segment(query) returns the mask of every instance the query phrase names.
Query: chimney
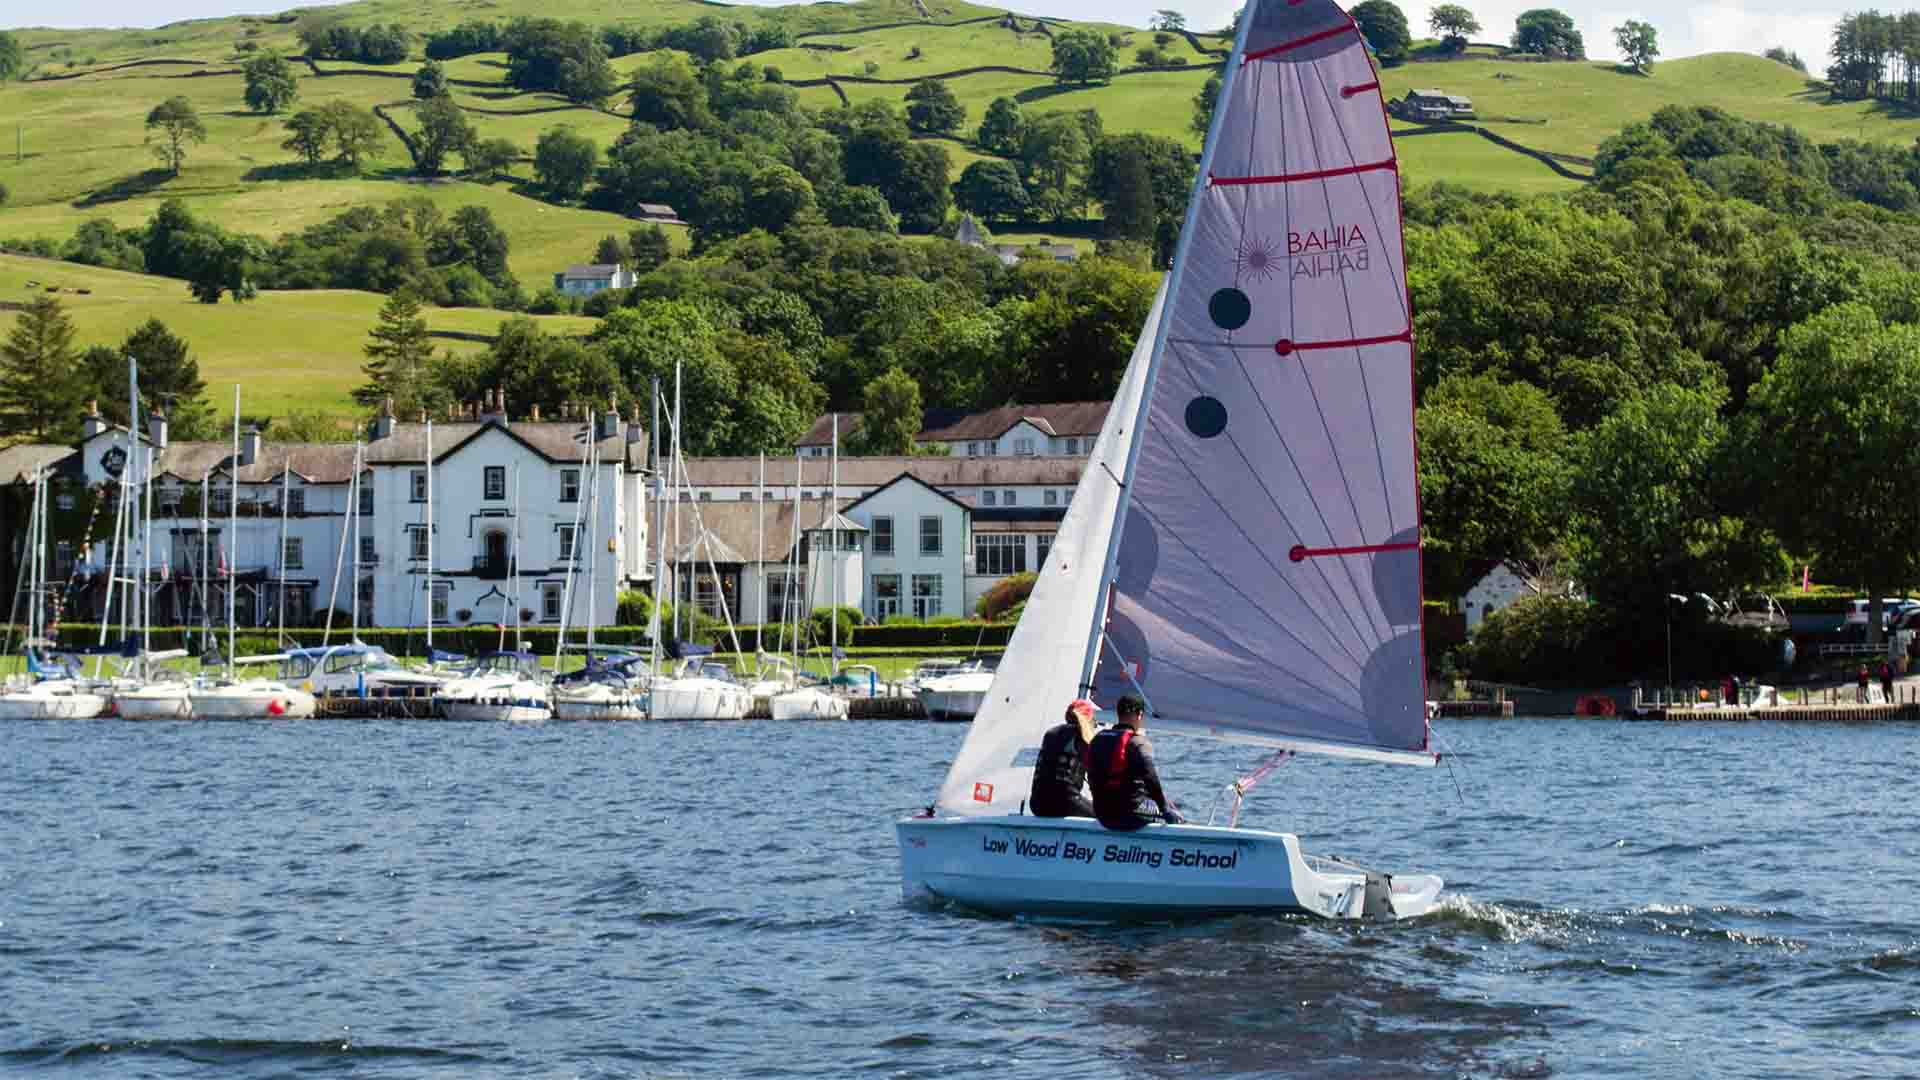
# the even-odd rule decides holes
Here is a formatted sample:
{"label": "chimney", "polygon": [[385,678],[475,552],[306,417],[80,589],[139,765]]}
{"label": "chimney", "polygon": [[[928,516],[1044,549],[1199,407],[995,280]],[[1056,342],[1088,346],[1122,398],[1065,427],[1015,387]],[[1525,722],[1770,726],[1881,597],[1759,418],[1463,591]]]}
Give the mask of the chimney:
{"label": "chimney", "polygon": [[539,422],[541,421],[539,404],[535,403],[530,408],[530,413],[529,418],[531,422]]}
{"label": "chimney", "polygon": [[600,423],[596,427],[596,439],[601,440],[613,437],[620,432],[621,427],[618,409],[617,396],[609,394],[607,410]]}
{"label": "chimney", "polygon": [[392,399],[389,395],[383,401],[380,414],[376,417],[372,426],[371,439],[375,441],[387,438],[392,434],[395,422]]}
{"label": "chimney", "polygon": [[156,451],[164,451],[168,446],[169,421],[165,414],[156,410],[148,418],[149,442]]}
{"label": "chimney", "polygon": [[86,405],[86,410],[83,420],[83,439],[88,439],[105,431],[107,426],[97,407],[97,401],[90,399]]}
{"label": "chimney", "polygon": [[249,424],[243,433],[240,442],[240,466],[251,466],[259,459],[261,444],[261,434],[257,425]]}
{"label": "chimney", "polygon": [[644,442],[644,432],[638,402],[634,402],[630,410],[630,418],[626,426],[625,441],[629,443]]}
{"label": "chimney", "polygon": [[429,412],[427,408],[421,407],[418,411],[418,422],[423,425],[429,422]]}
{"label": "chimney", "polygon": [[482,423],[496,423],[503,427],[508,426],[507,407],[504,392],[499,390],[489,390],[486,395],[486,412],[481,415],[480,419]]}

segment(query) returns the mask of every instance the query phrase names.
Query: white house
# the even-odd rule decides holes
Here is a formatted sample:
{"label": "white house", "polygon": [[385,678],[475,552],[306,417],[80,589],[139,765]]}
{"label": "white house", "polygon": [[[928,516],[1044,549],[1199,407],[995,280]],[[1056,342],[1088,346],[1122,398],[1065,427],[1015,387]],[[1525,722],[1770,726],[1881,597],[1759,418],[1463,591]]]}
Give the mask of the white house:
{"label": "white house", "polygon": [[994,255],[1006,266],[1016,265],[1024,258],[1039,258],[1057,262],[1072,263],[1078,258],[1078,251],[1073,245],[1061,243],[1045,243],[1025,245],[989,242],[971,213],[963,213],[953,238],[956,242],[985,250]]}
{"label": "white house", "polygon": [[[168,442],[164,419],[153,420],[149,437],[130,445],[127,431],[89,416],[80,449],[84,482],[93,485],[142,480],[145,452],[155,450],[151,551],[136,536],[129,547],[134,566],[146,557],[156,622],[225,622],[226,589],[235,589],[236,622],[249,627],[275,625],[306,626],[320,610],[357,611],[361,626],[411,626],[506,622],[559,623],[572,570],[571,625],[613,623],[619,591],[651,580],[644,498],[644,442],[639,422],[624,422],[614,410],[564,421],[511,421],[497,402],[450,422],[433,424],[430,456],[426,425],[378,417],[365,444],[273,444],[251,429],[243,435],[237,460],[228,442]],[[92,532],[83,557],[97,575],[104,570],[112,543],[112,518],[103,516]],[[427,495],[432,490],[431,538]]]}
{"label": "white house", "polygon": [[598,292],[614,288],[631,288],[636,280],[635,272],[618,264],[576,264],[554,275],[554,288],[564,295],[577,296],[590,296]]}
{"label": "white house", "polygon": [[1468,590],[1460,602],[1465,618],[1466,629],[1470,634],[1490,614],[1535,591],[1527,579],[1503,563],[1495,566]]}
{"label": "white house", "polygon": [[[927,409],[915,441],[918,446],[946,445],[953,457],[1006,456],[1087,456],[1106,418],[1111,402],[1097,401],[1003,406],[982,410]],[[813,458],[829,455],[836,416],[842,448],[861,424],[861,413],[841,413],[820,416],[795,445],[796,452]]]}

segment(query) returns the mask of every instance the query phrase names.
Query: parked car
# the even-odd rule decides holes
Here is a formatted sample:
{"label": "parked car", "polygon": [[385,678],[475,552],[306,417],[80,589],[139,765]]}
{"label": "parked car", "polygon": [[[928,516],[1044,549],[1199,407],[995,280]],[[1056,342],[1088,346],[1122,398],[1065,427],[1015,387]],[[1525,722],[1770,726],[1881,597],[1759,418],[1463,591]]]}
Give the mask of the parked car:
{"label": "parked car", "polygon": [[[1883,598],[1882,603],[1882,627],[1890,625],[1914,609],[1920,609],[1920,601],[1909,598]],[[1865,626],[1867,622],[1867,612],[1870,601],[1864,597],[1852,600],[1842,626]]]}

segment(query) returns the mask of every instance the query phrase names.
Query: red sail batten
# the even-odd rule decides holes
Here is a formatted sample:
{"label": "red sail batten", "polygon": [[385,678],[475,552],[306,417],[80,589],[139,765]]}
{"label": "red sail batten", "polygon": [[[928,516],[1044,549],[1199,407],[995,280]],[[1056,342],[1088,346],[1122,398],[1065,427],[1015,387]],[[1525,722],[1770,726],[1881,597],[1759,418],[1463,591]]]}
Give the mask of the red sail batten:
{"label": "red sail batten", "polygon": [[1331,28],[1282,44],[1244,54],[1242,64],[1288,51],[1334,37],[1347,32],[1357,32],[1357,25],[1350,21],[1347,25]]}
{"label": "red sail batten", "polygon": [[1209,175],[1209,183],[1216,186],[1237,186],[1310,181],[1384,170],[1397,171],[1397,157],[1369,163],[1303,173],[1237,177],[1224,177]]}
{"label": "red sail batten", "polygon": [[1301,545],[1294,545],[1289,551],[1289,560],[1295,562],[1300,562],[1310,557],[1355,555],[1360,554],[1371,554],[1416,549],[1421,545],[1417,542],[1410,542],[1344,547],[1308,548]]}

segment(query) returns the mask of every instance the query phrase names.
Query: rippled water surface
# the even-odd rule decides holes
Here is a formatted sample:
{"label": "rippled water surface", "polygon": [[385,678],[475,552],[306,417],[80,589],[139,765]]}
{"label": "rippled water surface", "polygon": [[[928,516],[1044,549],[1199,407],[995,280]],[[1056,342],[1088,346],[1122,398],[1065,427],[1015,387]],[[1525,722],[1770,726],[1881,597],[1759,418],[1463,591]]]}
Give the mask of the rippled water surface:
{"label": "rippled water surface", "polygon": [[[1164,1076],[1893,1076],[1920,1072],[1920,877],[1912,796],[1920,732],[1903,726],[1635,725],[1612,721],[1459,721],[1441,728],[1454,767],[1427,770],[1296,760],[1250,797],[1244,823],[1301,832],[1309,849],[1447,877],[1449,901],[1438,915],[1392,926],[1341,926],[1275,918],[1233,918],[1163,926],[1052,926],[902,906],[892,819],[931,796],[965,729],[924,723],[498,726],[319,722],[275,725],[11,724],[0,735],[0,1072],[85,1076],[660,1077],[1042,1075],[1051,1077]],[[1165,738],[1157,742],[1177,802],[1203,815],[1218,786],[1257,761],[1247,749]]]}

